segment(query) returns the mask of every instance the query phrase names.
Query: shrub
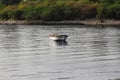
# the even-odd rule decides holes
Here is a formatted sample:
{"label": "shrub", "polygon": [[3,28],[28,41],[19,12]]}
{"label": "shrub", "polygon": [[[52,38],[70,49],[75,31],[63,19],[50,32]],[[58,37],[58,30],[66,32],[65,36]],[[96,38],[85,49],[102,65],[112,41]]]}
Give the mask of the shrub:
{"label": "shrub", "polygon": [[120,0],[116,0],[115,4],[120,4]]}
{"label": "shrub", "polygon": [[24,13],[23,13],[22,17],[27,20],[36,20],[40,19],[40,11],[41,13],[40,9],[36,8],[31,6],[32,7],[26,7],[28,8],[24,9]]}
{"label": "shrub", "polygon": [[64,18],[67,19],[74,19],[75,15],[75,14],[73,10],[70,6],[66,6],[68,7],[65,7],[63,11],[64,11]]}
{"label": "shrub", "polygon": [[88,1],[95,2],[100,2],[100,0],[90,0]]}
{"label": "shrub", "polygon": [[23,11],[21,10],[14,10],[16,11],[11,11],[8,13],[8,17],[11,19],[15,19],[22,20],[23,18],[22,17]]}
{"label": "shrub", "polygon": [[1,12],[7,12],[15,10],[17,10],[18,6],[16,5],[9,5],[5,7],[0,11]]}
{"label": "shrub", "polygon": [[8,14],[8,12],[1,12],[0,15],[0,19],[7,19],[5,20],[9,19]]}
{"label": "shrub", "polygon": [[105,5],[102,5],[98,7],[97,10],[97,16],[95,16],[99,19],[103,19],[106,18],[106,14],[107,16],[106,11],[106,7],[103,6]]}
{"label": "shrub", "polygon": [[112,5],[107,8],[107,12],[108,16],[107,17],[109,18],[120,19],[120,4],[115,4],[113,5]]}
{"label": "shrub", "polygon": [[91,18],[95,18],[97,13],[97,6],[95,6],[91,4],[92,5],[85,5],[85,6],[81,8],[81,17],[82,19]]}
{"label": "shrub", "polygon": [[0,3],[6,5],[10,5],[19,3],[21,0],[1,0]]}
{"label": "shrub", "polygon": [[27,3],[22,3],[24,2],[20,3],[18,6],[18,9],[26,9],[24,8],[31,6]]}
{"label": "shrub", "polygon": [[63,20],[64,18],[64,12],[63,11],[59,6],[55,5],[49,5],[51,6],[47,7],[44,8],[42,13],[41,14],[41,18],[44,20],[54,20],[52,21],[57,20]]}

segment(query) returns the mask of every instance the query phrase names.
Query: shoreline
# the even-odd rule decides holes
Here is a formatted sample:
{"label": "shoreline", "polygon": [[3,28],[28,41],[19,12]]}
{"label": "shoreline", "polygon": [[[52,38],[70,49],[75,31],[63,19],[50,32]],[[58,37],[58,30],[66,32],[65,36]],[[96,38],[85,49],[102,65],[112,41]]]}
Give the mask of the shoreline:
{"label": "shoreline", "polygon": [[120,20],[103,20],[103,22],[102,22],[99,20],[92,19],[90,20],[71,20],[57,21],[46,21],[38,20],[34,21],[22,20],[0,20],[0,25],[86,25],[97,26],[95,25],[100,26],[120,26]]}

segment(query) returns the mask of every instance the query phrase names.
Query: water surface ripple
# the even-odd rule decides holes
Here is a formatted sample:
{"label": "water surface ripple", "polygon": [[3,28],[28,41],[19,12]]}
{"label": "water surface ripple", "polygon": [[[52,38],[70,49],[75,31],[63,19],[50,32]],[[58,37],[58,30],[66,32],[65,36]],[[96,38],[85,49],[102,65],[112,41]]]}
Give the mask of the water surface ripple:
{"label": "water surface ripple", "polygon": [[[94,27],[75,25],[62,25],[56,26],[50,25],[52,26],[31,25],[0,25],[0,80],[106,80],[111,79],[120,78],[120,29],[119,27],[113,28],[115,27]],[[69,36],[66,42],[62,42],[58,43],[52,41],[48,39],[48,35],[53,32],[56,33],[69,35]]]}

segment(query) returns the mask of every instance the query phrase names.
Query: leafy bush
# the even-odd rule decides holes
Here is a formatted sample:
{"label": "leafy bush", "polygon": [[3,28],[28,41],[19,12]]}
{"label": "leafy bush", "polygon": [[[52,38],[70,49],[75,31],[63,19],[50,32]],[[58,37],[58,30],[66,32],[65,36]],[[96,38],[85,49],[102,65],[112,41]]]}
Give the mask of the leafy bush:
{"label": "leafy bush", "polygon": [[112,5],[107,8],[107,12],[108,16],[106,17],[110,18],[114,19],[112,18],[116,19],[120,19],[120,4],[115,4],[113,5]]}
{"label": "leafy bush", "polygon": [[8,13],[8,17],[11,19],[15,19],[22,20],[23,18],[22,17],[23,11],[21,10],[14,10],[16,11],[11,11]]}
{"label": "leafy bush", "polygon": [[24,9],[24,13],[23,13],[22,17],[27,20],[36,20],[40,19],[40,15],[41,13],[40,9],[36,8],[32,6],[30,7],[26,7],[28,8]]}
{"label": "leafy bush", "polygon": [[52,5],[48,7],[46,7],[44,8],[42,13],[41,14],[41,19],[46,20],[63,20],[64,18],[64,13],[60,7],[56,5]]}
{"label": "leafy bush", "polygon": [[115,4],[120,4],[120,0],[116,0]]}
{"label": "leafy bush", "polygon": [[0,12],[7,12],[17,10],[17,7],[19,6],[15,5],[10,5],[8,6],[7,6],[1,9]]}
{"label": "leafy bush", "polygon": [[67,19],[74,19],[75,15],[74,11],[73,10],[70,6],[68,7],[69,6],[65,7],[63,11],[64,11],[64,18]]}
{"label": "leafy bush", "polygon": [[0,11],[0,18],[3,19],[9,19],[8,13],[10,12],[8,11],[12,11],[15,10],[17,6],[15,5],[8,5],[10,6],[3,7]]}
{"label": "leafy bush", "polygon": [[99,6],[97,10],[97,15],[95,16],[99,19],[104,19],[106,16],[106,7],[102,6]]}
{"label": "leafy bush", "polygon": [[19,3],[21,0],[0,0],[0,3],[6,5],[10,5]]}
{"label": "leafy bush", "polygon": [[85,5],[85,6],[81,8],[81,19],[91,18],[95,18],[97,13],[97,6],[91,5]]}
{"label": "leafy bush", "polygon": [[100,2],[100,0],[90,0],[88,1],[95,2]]}
{"label": "leafy bush", "polygon": [[1,20],[5,19],[7,19],[5,20],[9,19],[8,14],[8,12],[1,12],[0,15],[0,19],[3,19]]}

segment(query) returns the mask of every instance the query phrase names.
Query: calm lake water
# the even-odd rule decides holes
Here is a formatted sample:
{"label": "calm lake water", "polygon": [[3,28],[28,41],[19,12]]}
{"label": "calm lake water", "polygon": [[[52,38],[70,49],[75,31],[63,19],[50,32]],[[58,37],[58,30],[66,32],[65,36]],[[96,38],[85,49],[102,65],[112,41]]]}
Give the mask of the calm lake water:
{"label": "calm lake water", "polygon": [[[55,26],[51,25],[52,26],[31,25],[0,25],[0,80],[104,80],[120,78],[120,27],[98,27],[74,25],[59,25]],[[69,36],[66,42],[57,43],[48,39],[48,35],[51,33],[55,33],[64,34],[70,35]]]}

